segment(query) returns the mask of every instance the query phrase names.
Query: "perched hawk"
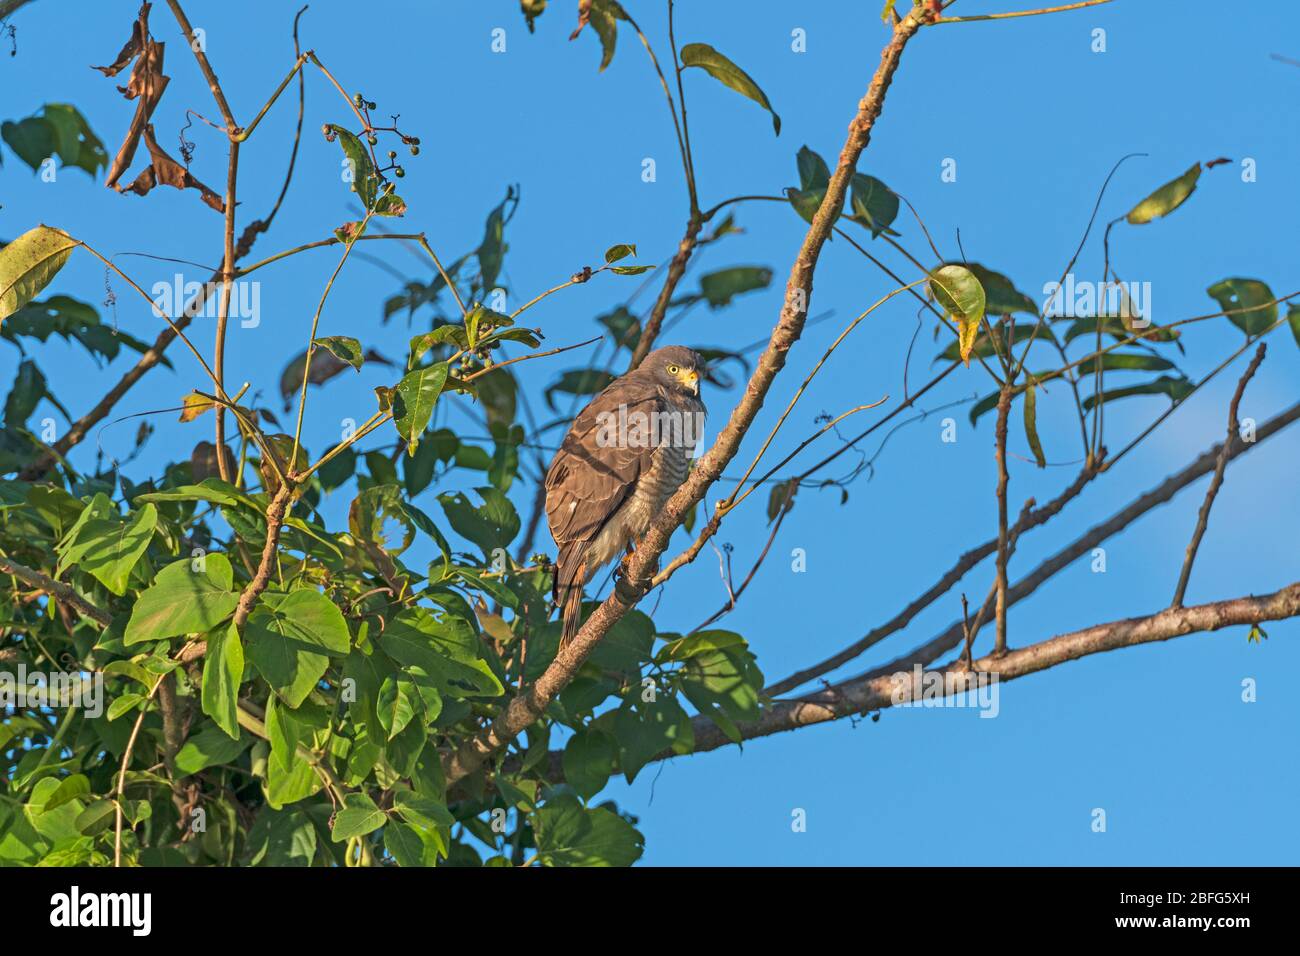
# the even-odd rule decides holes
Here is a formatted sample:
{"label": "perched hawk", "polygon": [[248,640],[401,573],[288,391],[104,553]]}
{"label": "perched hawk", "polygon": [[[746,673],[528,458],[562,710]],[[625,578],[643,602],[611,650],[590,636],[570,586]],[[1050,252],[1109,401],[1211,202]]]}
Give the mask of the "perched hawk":
{"label": "perched hawk", "polygon": [[559,549],[553,595],[563,614],[562,646],[567,645],[580,629],[583,588],[600,569],[641,539],[655,516],[686,478],[703,426],[705,408],[699,398],[703,360],[695,351],[674,345],[650,352],[636,369],[613,381],[580,412],[569,428],[545,478],[548,525]]}

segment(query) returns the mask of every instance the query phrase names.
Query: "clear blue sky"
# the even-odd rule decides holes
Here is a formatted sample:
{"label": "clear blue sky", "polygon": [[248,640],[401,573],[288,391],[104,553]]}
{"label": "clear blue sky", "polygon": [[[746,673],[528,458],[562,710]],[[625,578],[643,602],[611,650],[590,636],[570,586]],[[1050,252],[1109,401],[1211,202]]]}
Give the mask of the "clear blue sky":
{"label": "clear blue sky", "polygon": [[[641,818],[648,864],[1281,864],[1297,860],[1300,708],[1289,678],[1300,664],[1300,626],[1270,624],[1268,642],[1248,645],[1244,627],[1091,658],[1003,686],[999,718],[981,721],[972,710],[885,711],[879,723],[843,721],[668,764],[606,791]],[[1102,180],[1120,155],[1142,152],[1116,175],[1101,212],[1109,220],[1198,160],[1230,157],[1170,219],[1114,233],[1114,257],[1123,278],[1153,283],[1153,319],[1163,323],[1215,310],[1205,287],[1229,275],[1264,279],[1278,295],[1300,289],[1296,247],[1299,70],[1268,55],[1300,56],[1295,5],[1119,2],[1078,13],[926,29],[910,46],[861,167],[909,197],[947,257],[957,258],[957,228],[967,256],[1008,274],[1031,296],[1058,275],[1078,241]],[[514,2],[316,2],[303,19],[302,36],[351,90],[359,88],[424,142],[402,185],[410,226],[448,257],[473,248],[508,183],[522,184],[523,202],[509,229],[505,279],[515,304],[563,279],[615,242],[637,242],[645,261],[661,261],[674,249],[687,213],[674,140],[659,87],[635,38],[624,30],[613,65],[602,75],[594,36],[567,43],[577,4],[553,2],[530,36]],[[940,414],[901,430],[843,507],[835,490],[805,490],[752,589],[724,625],[746,635],[770,679],[824,657],[892,615],[996,527],[991,420],[972,430],[958,408],[958,442],[940,443]],[[833,158],[887,38],[872,2],[787,3],[680,2],[677,41],[710,41],[759,81],[784,121],[779,139],[762,110],[694,70],[685,82],[703,203],[796,184],[795,153],[802,144]],[[40,221],[62,227],[106,252],[141,251],[216,264],[221,220],[192,194],[160,189],[146,199],[116,195],[76,170],[44,184],[10,155],[0,173],[0,235],[11,238]],[[18,56],[0,55],[0,119],[25,117],[45,101],[76,103],[113,153],[133,109],[90,65],[112,60],[138,7],[129,1],[65,4],[38,0],[16,17]],[[1300,429],[1291,429],[1232,465],[1193,576],[1188,603],[1276,589],[1297,579],[1300,499],[1295,490]],[[1205,481],[1109,542],[1107,574],[1078,561],[1010,614],[1013,646],[1168,604]],[[1146,444],[1048,526],[1023,540],[1012,579],[1222,438],[1227,400],[1245,359],[1182,407]],[[774,285],[719,314],[695,309],[672,337],[686,345],[743,346],[768,334],[803,226],[787,207],[752,203],[737,210],[744,234],[708,249],[691,275],[738,263],[772,266]],[[289,29],[297,2],[189,2],[238,117],[251,117],[291,64]],[[900,368],[915,325],[915,304],[900,296],[861,325],[807,394],[775,449],[782,455],[815,428],[814,416],[901,393]],[[286,356],[301,350],[319,290],[337,258],[328,250],[262,272],[261,327],[232,331],[227,375],[273,395]],[[337,95],[313,73],[298,177],[273,232],[259,240],[254,258],[326,235],[350,215],[336,145],[322,141],[320,124],[350,119]],[[741,458],[746,461],[806,370],[845,323],[892,285],[840,240],[822,256],[811,311],[835,310],[801,340]],[[400,285],[387,271],[358,260],[341,277],[322,319],[322,334],[347,334],[398,358],[410,333],[401,321],[380,326],[380,303]],[[267,210],[280,184],[295,106],[286,98],[243,152],[241,224]],[[550,299],[531,314],[555,346],[597,334],[592,319],[618,303],[636,280],[605,276]],[[169,149],[189,107],[216,113],[163,3],[152,15],[172,81],[154,122]],[[689,629],[725,599],[711,550],[674,579],[658,607],[660,630]],[[366,416],[385,370],[367,368],[314,394],[306,440],[316,450],[337,435],[340,418]],[[37,353],[63,403],[81,414],[127,365],[99,371],[78,351],[52,342]],[[1300,351],[1282,328],[1241,412],[1261,421],[1295,401]],[[175,404],[195,379],[192,359],[174,347],[178,373],[158,369],[118,407],[122,415]],[[959,612],[957,590],[844,673],[886,661],[944,629]],[[1195,379],[1240,344],[1240,333],[1224,320],[1192,327],[1183,367]],[[1077,459],[1078,433],[1061,388],[1040,409],[1048,459]],[[767,536],[760,501],[735,513],[721,534],[745,569]],[[1038,469],[1013,458],[1011,502],[1053,497],[1077,466]],[[139,474],[209,437],[165,414]],[[1133,400],[1107,416],[1115,449],[1165,407],[1160,398]],[[218,134],[196,123],[194,173],[219,189],[226,151]],[[103,270],[76,256],[52,290],[99,302]],[[159,321],[118,285],[118,323],[151,340]],[[983,371],[952,375],[927,408],[989,391]],[[183,267],[131,257],[117,260],[147,288]],[[570,356],[523,366],[520,380],[537,397]],[[663,3],[628,3],[666,56]],[[124,455],[136,430],[134,420],[96,433],[107,451]],[[404,249],[372,247],[396,270],[424,279],[424,267]],[[996,0],[961,0],[952,12],[970,14],[1028,6]],[[933,352],[926,320],[911,378],[920,382]],[[961,583],[974,602],[990,585],[989,563]],[[926,244],[905,212],[901,240],[918,255]],[[1093,241],[1076,272],[1097,276],[1101,248]],[[715,430],[736,394],[711,391]],[[877,241],[872,248],[911,279],[907,264]],[[349,498],[337,493],[325,511],[341,523]],[[1256,678],[1259,702],[1241,703],[1241,681]],[[1091,810],[1106,809],[1108,833],[1090,832]],[[1243,183],[1237,162],[1254,158],[1258,181]],[[0,350],[0,376],[13,374],[16,350]],[[806,549],[807,573],[789,570],[794,547]],[[490,52],[493,28],[506,29],[507,52]],[[658,182],[641,181],[643,158],[657,160]],[[807,833],[791,832],[793,809],[807,810]],[[793,29],[806,30],[807,53],[791,52]],[[940,181],[945,158],[957,160],[957,182]],[[1106,52],[1091,52],[1094,28],[1106,30]],[[1029,454],[1017,430],[1011,450]]]}

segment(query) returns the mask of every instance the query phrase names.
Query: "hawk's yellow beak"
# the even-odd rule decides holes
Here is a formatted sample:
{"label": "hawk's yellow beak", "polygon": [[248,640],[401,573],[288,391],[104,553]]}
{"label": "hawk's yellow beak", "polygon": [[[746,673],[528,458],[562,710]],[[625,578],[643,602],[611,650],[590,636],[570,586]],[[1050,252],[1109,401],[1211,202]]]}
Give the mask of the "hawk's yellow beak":
{"label": "hawk's yellow beak", "polygon": [[698,371],[691,369],[682,369],[677,376],[678,380],[690,389],[697,397],[699,393],[699,383],[700,377]]}

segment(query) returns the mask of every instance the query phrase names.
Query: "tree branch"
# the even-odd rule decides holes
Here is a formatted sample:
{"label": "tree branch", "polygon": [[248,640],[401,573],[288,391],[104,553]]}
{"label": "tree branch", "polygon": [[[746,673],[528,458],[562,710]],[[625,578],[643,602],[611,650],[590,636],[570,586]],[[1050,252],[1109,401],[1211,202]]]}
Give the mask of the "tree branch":
{"label": "tree branch", "polygon": [[[972,671],[996,674],[999,682],[1012,680],[1090,655],[1235,626],[1300,616],[1300,581],[1269,595],[1241,597],[1187,608],[1170,608],[1149,616],[1124,619],[1053,637],[1030,646],[975,660]],[[748,740],[893,706],[898,688],[910,686],[912,674],[907,667],[884,674],[873,674],[792,700],[776,702],[757,723],[739,725],[742,738]],[[695,717],[695,753],[709,752],[732,743],[708,718]],[[964,677],[967,672],[961,663],[938,670],[938,674]],[[944,680],[945,696],[965,687],[960,679]],[[657,759],[665,759],[677,755],[668,752]],[[904,683],[898,680],[900,672],[908,678]]]}
{"label": "tree branch", "polygon": [[28,584],[45,592],[52,597],[75,609],[81,616],[106,627],[112,622],[112,615],[99,608],[80,595],[75,589],[40,572],[17,563],[7,558],[0,557],[0,572],[11,574]]}
{"label": "tree branch", "polygon": [[1239,381],[1229,407],[1226,439],[1218,458],[1215,470],[1201,507],[1192,537],[1187,547],[1185,558],[1171,606],[1175,608],[1182,606],[1194,562],[1202,539],[1207,529],[1210,512],[1223,481],[1228,459],[1228,450],[1233,440],[1239,433],[1238,410],[1247,385],[1264,359],[1266,352],[1266,343],[1261,341],[1255,355]]}

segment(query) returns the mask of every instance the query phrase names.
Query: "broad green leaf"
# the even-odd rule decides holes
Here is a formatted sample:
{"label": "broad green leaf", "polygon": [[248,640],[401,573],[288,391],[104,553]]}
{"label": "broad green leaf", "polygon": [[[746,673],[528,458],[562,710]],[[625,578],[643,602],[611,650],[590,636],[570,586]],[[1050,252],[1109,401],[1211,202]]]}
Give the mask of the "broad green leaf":
{"label": "broad green leaf", "polygon": [[850,204],[856,219],[870,230],[874,237],[883,233],[897,235],[890,227],[898,214],[900,202],[898,195],[891,190],[880,180],[862,173],[855,173],[851,180]]}
{"label": "broad green leaf", "polygon": [[[632,703],[625,702],[614,715],[613,727],[619,745],[621,770],[630,784],[643,767],[659,753],[670,750],[680,754],[690,753],[694,748],[694,732],[689,718],[674,695],[659,694],[651,701],[636,700]],[[634,685],[633,696],[639,695],[640,687]]]}
{"label": "broad green leaf", "polygon": [[680,59],[683,67],[700,67],[727,86],[759,104],[771,114],[775,133],[779,136],[781,125],[780,118],[773,109],[766,95],[750,76],[728,58],[706,43],[692,43],[683,46],[680,52]]}
{"label": "broad green leaf", "polygon": [[448,377],[448,367],[445,361],[411,371],[400,381],[394,393],[394,422],[400,435],[407,441],[408,454],[414,454],[420,439],[431,419],[434,407]]}
{"label": "broad green leaf", "polygon": [[707,630],[696,632],[685,637],[668,642],[654,655],[657,663],[666,663],[672,661],[682,661],[701,654],[736,647],[746,647],[746,641],[739,633],[723,630]]}
{"label": "broad green leaf", "polygon": [[344,336],[328,336],[316,340],[314,345],[326,349],[336,357],[350,365],[359,371],[365,359],[363,350],[359,341],[355,338]]}
{"label": "broad green leaf", "polygon": [[[830,170],[823,158],[805,145],[797,153],[797,166],[801,186],[797,189],[790,187],[786,189],[787,196],[794,209],[806,221],[811,223],[824,198],[829,185]],[[836,210],[836,218],[840,216],[840,211]]]}
{"label": "broad green leaf", "polygon": [[240,595],[233,589],[233,568],[224,554],[214,553],[194,560],[188,558],[172,563],[159,572],[152,586],[143,592],[136,602],[125,631],[123,641],[127,646],[146,641],[154,641],[185,634],[210,632],[235,610]]}
{"label": "broad green leaf", "polygon": [[772,279],[772,270],[764,267],[748,266],[736,266],[700,276],[700,291],[710,307],[716,310],[729,305],[736,296],[751,291],[768,287]]}
{"label": "broad green leaf", "polygon": [[1207,289],[1207,293],[1217,301],[1223,311],[1232,313],[1226,317],[1248,336],[1260,335],[1278,319],[1278,305],[1269,286],[1260,280],[1241,278],[1228,278],[1216,283]]}
{"label": "broad green leaf", "polygon": [[709,716],[730,739],[739,743],[740,737],[736,722],[758,719],[760,694],[763,686],[763,676],[748,648],[734,646],[690,657],[685,663],[680,673],[682,691],[690,702],[703,714]]}
{"label": "broad green leaf", "polygon": [[44,803],[43,812],[48,812],[55,809],[64,804],[90,794],[91,788],[88,778],[84,774],[77,773],[62,779]]}
{"label": "broad green leaf", "polygon": [[455,818],[443,804],[429,797],[407,790],[398,789],[395,795],[395,809],[403,819],[419,827],[431,829],[438,827],[449,827],[455,824]]}
{"label": "broad green leaf", "polygon": [[338,607],[324,595],[310,587],[293,591],[286,595],[268,592],[249,619],[244,638],[247,657],[287,705],[298,708],[326,671],[329,656],[346,656],[351,645],[347,625]]}
{"label": "broad green leaf", "polygon": [[562,795],[553,798],[537,810],[533,818],[539,862],[548,866],[629,866],[641,857],[645,840],[636,829],[620,816],[603,807],[584,809],[574,796]]}
{"label": "broad green leaf", "polygon": [[28,303],[45,288],[66,262],[78,242],[60,230],[41,225],[19,236],[0,250],[0,322]]}
{"label": "broad green leaf", "polygon": [[388,625],[376,641],[387,655],[401,665],[418,668],[432,680],[444,697],[496,697],[505,690],[489,665],[480,656],[480,642],[471,625],[464,619],[445,611],[440,616],[427,608],[417,607],[402,611]]}
{"label": "broad green leaf", "polygon": [[604,258],[607,264],[616,262],[627,257],[636,255],[636,248],[635,244],[624,244],[615,244],[605,251]]}
{"label": "broad green leaf", "polygon": [[1017,313],[1023,313],[1033,316],[1039,315],[1039,310],[1034,300],[1019,290],[1006,275],[987,268],[978,263],[968,262],[962,263],[950,262],[944,264],[962,266],[975,275],[985,293],[986,299],[986,315],[1011,315]]}
{"label": "broad green leaf", "polygon": [[1287,315],[1287,319],[1297,344],[1300,345],[1300,304],[1295,304],[1290,306]]}
{"label": "broad green leaf", "polygon": [[1130,224],[1143,224],[1167,215],[1183,203],[1194,190],[1202,170],[1199,161],[1177,178],[1162,186],[1135,206],[1125,217]]}
{"label": "broad green leaf", "polygon": [[215,764],[232,762],[252,741],[245,735],[233,740],[217,725],[207,725],[188,738],[177,753],[174,761],[176,769],[181,776],[188,776]]}
{"label": "broad green leaf", "polygon": [[520,530],[521,524],[519,516],[509,498],[495,487],[485,486],[474,489],[484,502],[476,508],[462,492],[439,494],[439,502],[453,530],[482,549],[486,558],[491,559],[494,550],[507,548]]}
{"label": "broad green leaf", "polygon": [[344,807],[338,811],[335,817],[332,830],[332,841],[343,842],[355,836],[362,836],[375,830],[384,825],[387,816],[375,804],[369,796],[363,793],[347,793],[344,798]]}
{"label": "broad green leaf", "polygon": [[385,849],[401,867],[411,867],[432,866],[436,863],[437,852],[434,841],[415,827],[399,821],[389,821],[384,828],[384,841]]}
{"label": "broad green leaf", "polygon": [[565,781],[585,800],[589,800],[602,790],[616,767],[618,755],[618,742],[610,735],[598,729],[592,728],[573,735],[564,749],[562,761]]}
{"label": "broad green leaf", "polygon": [[317,850],[317,833],[310,817],[300,809],[281,810],[265,807],[260,810],[248,834],[249,865],[256,866],[260,865],[276,867],[306,867],[311,865]]}
{"label": "broad green leaf", "polygon": [[201,696],[202,708],[227,735],[237,739],[240,733],[237,717],[238,692],[244,669],[244,653],[239,633],[233,623],[224,629],[219,629],[209,635],[204,663]]}
{"label": "broad green leaf", "polygon": [[74,566],[93,575],[115,595],[123,595],[132,570],[146,550],[157,526],[158,516],[156,507],[149,502],[129,521],[122,520],[115,512],[106,518],[88,521],[81,526],[75,538],[60,550],[60,569]]}
{"label": "broad green leaf", "polygon": [[415,716],[419,707],[419,698],[414,684],[407,676],[391,674],[385,677],[381,685],[376,703],[379,722],[386,732],[390,741],[403,731]]}

